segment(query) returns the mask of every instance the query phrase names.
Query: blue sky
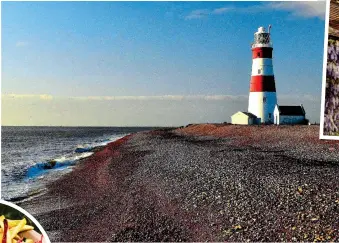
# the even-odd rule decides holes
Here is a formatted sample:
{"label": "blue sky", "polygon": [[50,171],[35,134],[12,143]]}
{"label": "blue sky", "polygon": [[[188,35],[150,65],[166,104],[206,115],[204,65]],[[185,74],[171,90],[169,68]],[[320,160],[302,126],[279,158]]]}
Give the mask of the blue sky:
{"label": "blue sky", "polygon": [[[290,95],[297,97],[306,96],[305,104],[312,101],[320,107],[325,18],[325,3],[303,2],[2,2],[2,122],[8,124],[17,124],[21,116],[10,111],[16,102],[16,109],[31,110],[31,119],[27,124],[49,125],[68,124],[61,115],[63,111],[60,107],[72,109],[72,102],[81,102],[81,106],[102,110],[115,105],[121,109],[115,111],[120,117],[127,117],[125,104],[135,101],[135,110],[145,109],[150,106],[143,101],[158,103],[159,97],[171,103],[154,108],[175,114],[179,107],[171,102],[181,100],[187,117],[183,120],[163,121],[157,119],[158,125],[178,125],[185,122],[193,123],[206,121],[197,119],[202,116],[194,113],[192,105],[186,103],[185,97],[189,97],[208,102],[217,100],[225,103],[229,101],[228,97],[243,98],[248,95],[251,67],[251,52],[250,47],[254,33],[258,27],[272,25],[272,39],[274,47],[274,67],[278,98]],[[233,110],[218,107],[227,114],[214,115],[213,120],[217,121],[228,120]],[[43,106],[49,107],[44,102],[60,103],[63,98],[70,101],[51,110],[49,114]],[[135,125],[143,125],[148,118],[153,116],[151,111],[146,120],[141,113],[133,118]],[[117,123],[113,115],[103,125],[122,125],[127,124],[126,118]],[[118,106],[108,97],[117,97],[127,101]],[[89,118],[94,111],[88,108],[88,124],[99,125],[96,121]],[[47,116],[59,115],[50,121],[33,114],[43,114]],[[236,107],[240,110],[248,110],[245,100],[243,107]],[[72,124],[82,124],[84,117],[80,118]],[[37,98],[29,108],[27,100]],[[320,113],[314,112],[314,119],[319,120]],[[162,114],[154,114],[154,120]],[[107,103],[96,103],[102,99]]]}

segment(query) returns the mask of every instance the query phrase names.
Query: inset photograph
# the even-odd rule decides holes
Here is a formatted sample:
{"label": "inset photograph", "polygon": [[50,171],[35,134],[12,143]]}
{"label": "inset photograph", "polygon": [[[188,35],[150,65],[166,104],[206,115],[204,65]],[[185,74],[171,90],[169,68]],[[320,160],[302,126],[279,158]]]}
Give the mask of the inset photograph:
{"label": "inset photograph", "polygon": [[[1,3],[2,46],[1,111],[1,197],[27,210],[42,224],[52,242],[323,242],[338,242],[339,174],[339,141],[319,140],[322,93],[327,41],[329,1],[53,1],[5,1]],[[16,220],[14,241],[22,241],[23,227],[39,234],[32,242],[48,241],[36,222],[23,221],[22,215],[16,218],[4,214],[3,221]],[[8,243],[14,239],[3,239]]]}
{"label": "inset photograph", "polygon": [[328,34],[327,52],[326,73],[326,78],[323,96],[322,108],[323,110],[322,114],[323,118],[322,129],[322,138],[335,139],[339,139],[339,1],[335,1],[331,0],[330,3]]}
{"label": "inset photograph", "polygon": [[21,208],[14,204],[1,200],[0,203],[0,236],[1,242],[22,243],[51,243],[47,235],[38,222],[31,215]]}

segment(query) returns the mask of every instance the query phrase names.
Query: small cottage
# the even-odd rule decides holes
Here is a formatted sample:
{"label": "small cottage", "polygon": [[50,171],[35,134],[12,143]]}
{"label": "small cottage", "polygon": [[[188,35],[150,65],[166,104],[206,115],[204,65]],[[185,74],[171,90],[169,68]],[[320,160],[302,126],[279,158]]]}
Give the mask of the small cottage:
{"label": "small cottage", "polygon": [[260,118],[258,118],[253,114],[252,113],[239,111],[240,112],[238,112],[231,116],[231,120],[232,124],[247,125],[257,124],[260,123]]}
{"label": "small cottage", "polygon": [[298,106],[281,106],[277,104],[276,105],[274,111],[274,124],[278,125],[287,124],[299,124],[304,123],[306,118],[305,117],[306,114],[304,109],[302,105]]}

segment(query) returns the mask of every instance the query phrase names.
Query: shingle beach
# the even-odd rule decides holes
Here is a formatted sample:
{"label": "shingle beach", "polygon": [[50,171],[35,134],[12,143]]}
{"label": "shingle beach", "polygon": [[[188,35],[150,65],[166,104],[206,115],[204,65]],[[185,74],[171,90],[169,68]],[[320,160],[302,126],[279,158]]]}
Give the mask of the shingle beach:
{"label": "shingle beach", "polygon": [[108,241],[285,241],[339,241],[339,141],[319,140],[319,126],[241,126],[216,124],[200,124],[178,129],[167,129],[132,134],[108,145],[77,165],[74,170],[49,186],[48,193],[20,203],[23,208],[32,213],[48,233],[52,242],[61,241],[97,242]]}

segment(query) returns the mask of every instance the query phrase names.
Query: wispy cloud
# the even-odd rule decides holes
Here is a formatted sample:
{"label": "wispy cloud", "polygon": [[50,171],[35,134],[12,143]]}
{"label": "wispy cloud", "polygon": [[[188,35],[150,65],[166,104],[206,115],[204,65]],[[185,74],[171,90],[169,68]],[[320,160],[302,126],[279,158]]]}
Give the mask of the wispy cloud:
{"label": "wispy cloud", "polygon": [[35,94],[3,94],[2,97],[4,99],[18,99],[37,98],[43,100],[50,100],[54,99],[63,98],[75,100],[92,101],[110,101],[117,100],[115,101],[123,100],[150,101],[155,100],[153,101],[165,100],[169,101],[198,100],[212,101],[233,100],[243,100],[247,99],[247,95],[171,95],[149,96],[82,96],[64,97],[58,96],[54,97],[50,95],[46,94],[37,95]]}
{"label": "wispy cloud", "polygon": [[84,100],[139,100],[139,101],[143,100],[147,101],[156,100],[170,100],[174,101],[191,100],[203,100],[207,101],[228,100],[233,100],[246,99],[247,97],[248,96],[238,95],[185,95],[187,96],[181,95],[163,95],[161,96],[100,96],[78,97],[71,97],[71,99]]}
{"label": "wispy cloud", "polygon": [[213,10],[212,13],[215,14],[223,14],[227,12],[231,11],[235,8],[231,7],[221,7],[223,8],[218,8]]}
{"label": "wispy cloud", "polygon": [[211,13],[211,11],[207,9],[196,9],[198,10],[193,10],[190,14],[185,17],[185,19],[189,20],[194,19],[198,19],[203,18],[207,16]]}
{"label": "wispy cloud", "polygon": [[276,11],[282,11],[289,12],[293,17],[312,18],[317,18],[324,19],[326,10],[326,2],[324,1],[297,2],[291,1],[284,2],[272,2],[264,3],[248,7],[237,8],[233,6],[224,7],[220,8],[212,9],[199,9],[191,11],[185,18],[186,20],[199,19],[207,17],[211,15],[219,15],[224,14],[230,12],[234,12],[242,14],[247,13],[258,13],[275,10]]}
{"label": "wispy cloud", "polygon": [[28,45],[29,43],[25,41],[20,41],[16,42],[15,46],[16,44],[16,47],[23,47]]}
{"label": "wispy cloud", "polygon": [[309,18],[317,17],[318,18],[323,19],[325,18],[326,8],[326,1],[298,2],[291,1],[285,2],[272,2],[268,3],[265,5],[268,9],[272,9],[277,10],[286,11],[290,12],[292,16],[298,17]]}
{"label": "wispy cloud", "polygon": [[[231,115],[238,111],[246,111],[248,104],[248,94],[242,95],[170,95],[148,96],[85,96],[77,97],[25,94],[7,94],[1,96],[2,102],[2,125],[10,125],[69,126],[164,126],[183,125],[191,123],[216,122],[230,121]],[[307,117],[312,121],[319,121],[320,95],[284,95],[282,94],[277,96],[279,104],[284,105],[294,105],[303,104],[307,113]]]}
{"label": "wispy cloud", "polygon": [[223,8],[209,9],[199,9],[191,11],[191,13],[186,16],[185,19],[189,20],[194,19],[198,19],[206,17],[210,15],[220,15],[233,10],[235,9],[232,7],[221,7]]}
{"label": "wispy cloud", "polygon": [[[2,97],[4,99],[27,99],[31,98],[43,100],[61,99],[67,99],[83,101],[138,101],[158,101],[162,100],[169,101],[206,101],[247,101],[248,97],[248,94],[242,95],[170,95],[148,96],[76,96],[68,97],[58,96],[54,96],[46,94],[3,94]],[[316,96],[307,94],[303,95],[299,95],[281,94],[278,98],[283,101],[289,100],[300,99],[307,101],[319,101],[320,98]]]}
{"label": "wispy cloud", "polygon": [[1,97],[6,99],[18,99],[35,98],[35,99],[37,98],[43,100],[52,100],[53,98],[53,96],[46,94],[2,94]]}

